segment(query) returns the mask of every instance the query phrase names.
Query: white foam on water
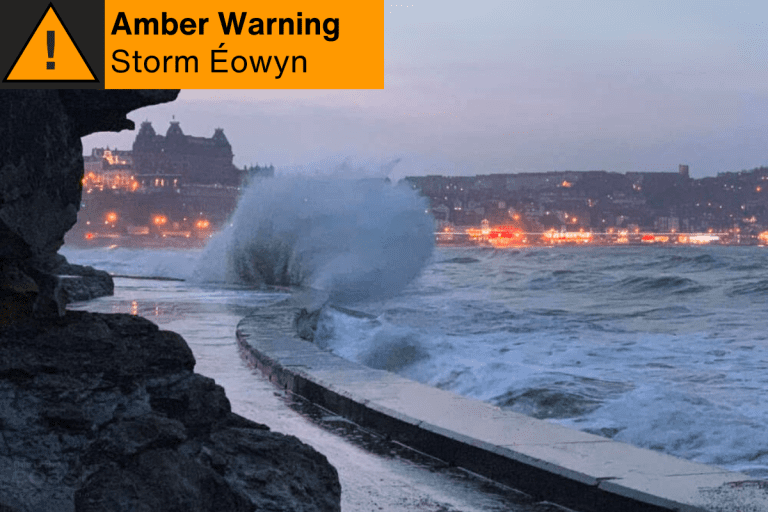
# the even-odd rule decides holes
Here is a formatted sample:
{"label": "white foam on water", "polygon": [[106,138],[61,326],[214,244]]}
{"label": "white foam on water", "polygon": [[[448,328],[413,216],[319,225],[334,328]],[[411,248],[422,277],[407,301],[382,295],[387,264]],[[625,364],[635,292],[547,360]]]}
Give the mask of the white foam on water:
{"label": "white foam on water", "polygon": [[192,279],[202,251],[186,249],[146,249],[97,247],[99,248],[80,248],[64,246],[60,251],[70,263],[90,266],[114,274],[147,277],[158,277],[182,279]]}
{"label": "white foam on water", "polygon": [[651,250],[644,248],[568,248],[497,251],[481,249],[439,249],[419,278],[393,299],[359,306],[378,316],[375,322],[345,317],[340,311],[326,317],[326,344],[339,355],[372,366],[394,359],[405,364],[390,364],[392,370],[413,379],[551,421],[651,449],[761,477],[768,476],[768,405],[763,398],[768,390],[768,341],[764,326],[765,311],[762,275],[768,264],[768,254],[755,248],[679,248]]}

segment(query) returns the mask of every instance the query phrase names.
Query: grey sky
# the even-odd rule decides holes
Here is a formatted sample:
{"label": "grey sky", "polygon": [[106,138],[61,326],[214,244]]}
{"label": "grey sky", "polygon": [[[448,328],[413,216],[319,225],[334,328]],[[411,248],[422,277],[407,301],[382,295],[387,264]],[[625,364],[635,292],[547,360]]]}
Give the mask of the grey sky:
{"label": "grey sky", "polygon": [[[410,174],[475,174],[500,172],[603,169],[613,171],[675,171],[678,163],[689,163],[694,177],[768,165],[768,5],[761,1],[622,0],[468,1],[411,0],[412,4],[385,4],[385,89],[328,91],[183,91],[176,103],[136,111],[130,117],[137,121],[150,119],[158,132],[164,132],[174,114],[186,133],[211,136],[215,127],[223,127],[235,151],[235,164],[272,163],[288,172],[305,164],[317,167],[347,156],[377,162],[402,156],[394,177]],[[87,152],[94,146],[130,147],[135,133],[97,134],[83,140]]]}

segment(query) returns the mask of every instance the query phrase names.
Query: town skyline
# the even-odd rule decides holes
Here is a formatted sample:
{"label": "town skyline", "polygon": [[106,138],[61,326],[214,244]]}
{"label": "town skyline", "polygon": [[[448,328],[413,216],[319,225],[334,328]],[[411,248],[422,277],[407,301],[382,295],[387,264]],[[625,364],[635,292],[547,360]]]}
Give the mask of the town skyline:
{"label": "town skyline", "polygon": [[[693,176],[702,177],[768,165],[768,5],[744,0],[724,4],[686,0],[633,3],[603,0],[519,2],[484,0],[474,3],[417,1],[410,4],[385,4],[385,88],[381,90],[183,90],[175,103],[142,109],[129,116],[138,123],[148,119],[163,131],[174,114],[190,132],[210,134],[215,127],[225,127],[234,148],[236,165],[274,164],[279,172],[302,173],[349,159],[364,162],[366,167],[401,158],[392,178],[424,174],[470,175],[495,173],[603,169],[619,172],[674,171],[681,161],[689,164]],[[126,148],[134,136],[130,133],[94,134],[85,139],[85,152],[111,144]]]}
{"label": "town skyline", "polygon": [[[462,176],[427,175],[405,177],[397,181],[424,196],[438,229],[438,241],[467,242],[454,236],[456,228],[465,229],[473,243],[592,243],[592,234],[602,235],[598,243],[679,243],[707,243],[714,240],[724,243],[753,245],[768,240],[768,166],[747,171],[719,173],[717,177],[692,178],[688,164],[679,164],[677,172],[552,171],[540,173],[497,173]],[[195,245],[223,226],[249,182],[269,185],[261,179],[275,176],[273,166],[238,168],[234,165],[232,148],[222,128],[216,128],[211,138],[185,133],[179,121],[173,120],[164,136],[145,120],[130,150],[95,148],[84,158],[83,203],[75,241],[90,243],[114,242],[127,234],[129,243],[157,243],[157,239],[185,239]]]}
{"label": "town skyline", "polygon": [[647,172],[619,173],[603,171],[572,171],[537,173],[498,174],[467,176],[441,176],[437,175],[406,177],[402,181],[428,199],[431,213],[441,226],[505,225],[511,229],[538,233],[547,230],[606,233],[617,233],[621,231],[681,233],[702,232],[726,232],[755,238],[768,228],[768,168],[763,167],[698,179],[691,178],[688,165],[680,164],[677,172]]}

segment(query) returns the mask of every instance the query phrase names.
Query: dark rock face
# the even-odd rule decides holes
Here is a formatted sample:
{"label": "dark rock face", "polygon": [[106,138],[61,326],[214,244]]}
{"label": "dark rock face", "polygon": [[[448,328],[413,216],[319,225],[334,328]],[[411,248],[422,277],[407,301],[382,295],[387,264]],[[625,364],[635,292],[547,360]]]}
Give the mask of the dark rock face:
{"label": "dark rock face", "polygon": [[112,280],[105,272],[70,264],[57,253],[66,231],[75,223],[80,200],[83,165],[80,137],[94,131],[133,128],[124,115],[134,108],[174,100],[179,91],[22,91],[0,90],[0,512],[105,511],[340,511],[340,488],[337,473],[324,456],[294,438],[270,432],[268,428],[233,414],[223,389],[210,379],[193,373],[195,361],[188,344],[177,334],[160,330],[149,321],[128,315],[106,315],[64,311],[65,302],[113,292]]}
{"label": "dark rock face", "polygon": [[48,272],[59,277],[59,285],[65,302],[84,301],[104,296],[112,295],[114,291],[114,283],[112,278],[108,273],[89,266],[85,266],[69,263],[64,256],[58,254],[44,267]]}
{"label": "dark rock face", "polygon": [[140,107],[174,100],[179,91],[11,90],[2,90],[0,94],[0,241],[0,326],[14,319],[62,314],[66,298],[59,289],[58,282],[47,269],[62,243],[65,232],[74,225],[81,198],[81,182],[83,171],[82,147],[80,137],[96,131],[117,131],[134,126],[125,116],[128,112]]}
{"label": "dark rock face", "polygon": [[300,308],[297,312],[294,321],[294,327],[298,335],[303,339],[309,341],[314,341],[318,326],[319,321],[323,311],[322,309],[317,309],[313,311],[309,311],[305,308]]}
{"label": "dark rock face", "polygon": [[193,373],[194,358],[187,344],[176,333],[161,331],[148,320],[128,315],[107,315],[69,311],[64,317],[15,323],[0,334],[0,510],[33,511],[147,511],[170,510],[201,511],[340,511],[340,488],[336,471],[321,454],[292,437],[270,432],[268,428],[233,414],[223,389],[210,379]]}

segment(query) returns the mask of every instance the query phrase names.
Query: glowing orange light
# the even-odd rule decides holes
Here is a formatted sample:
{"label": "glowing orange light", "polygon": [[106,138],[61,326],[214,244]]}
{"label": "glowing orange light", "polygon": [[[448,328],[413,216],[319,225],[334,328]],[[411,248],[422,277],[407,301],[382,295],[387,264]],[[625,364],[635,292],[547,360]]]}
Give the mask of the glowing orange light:
{"label": "glowing orange light", "polygon": [[[205,229],[209,228],[210,224],[211,223],[207,220],[203,219],[196,221],[195,227],[199,229]],[[447,232],[448,228],[446,228]]]}
{"label": "glowing orange light", "polygon": [[491,229],[489,233],[489,238],[511,238],[517,234],[519,234],[520,230],[513,226],[498,226]]}
{"label": "glowing orange light", "polygon": [[166,225],[167,221],[167,217],[163,215],[155,215],[153,218],[153,223],[158,226]]}
{"label": "glowing orange light", "polygon": [[711,242],[719,241],[720,237],[718,235],[710,234],[699,234],[695,235],[689,235],[689,243],[696,244],[707,244]]}
{"label": "glowing orange light", "polygon": [[87,232],[84,237],[86,240],[90,240],[94,238],[94,234],[90,232]]}
{"label": "glowing orange light", "polygon": [[490,228],[487,236],[489,243],[495,247],[507,247],[512,244],[514,238],[520,239],[521,235],[520,230],[514,226],[503,225]]}
{"label": "glowing orange light", "polygon": [[110,223],[115,223],[118,219],[118,215],[114,212],[108,212],[105,216],[106,221]]}
{"label": "glowing orange light", "polygon": [[592,241],[592,233],[586,232],[583,229],[578,232],[556,232],[553,230],[546,232],[544,236],[551,241],[561,243],[588,243]]}

